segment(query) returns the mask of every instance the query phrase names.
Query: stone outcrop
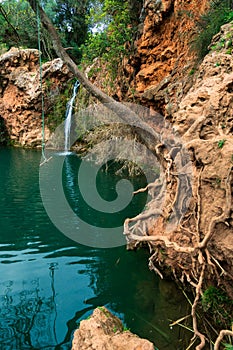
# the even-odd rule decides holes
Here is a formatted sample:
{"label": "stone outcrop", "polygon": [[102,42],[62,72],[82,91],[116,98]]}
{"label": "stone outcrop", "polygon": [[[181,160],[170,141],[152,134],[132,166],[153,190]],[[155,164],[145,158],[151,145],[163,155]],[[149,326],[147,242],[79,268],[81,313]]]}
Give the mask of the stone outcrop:
{"label": "stone outcrop", "polygon": [[[193,189],[195,201],[200,207],[199,229],[205,237],[211,231],[210,252],[224,266],[229,275],[226,280],[232,275],[233,269],[233,175],[233,62],[232,58],[233,50],[232,42],[233,36],[233,24],[229,23],[223,26],[220,33],[214,37],[210,46],[211,50],[201,64],[194,78],[193,86],[181,101],[177,112],[173,114],[173,121],[175,129],[181,134],[184,142],[192,155],[194,178]],[[233,292],[232,288],[227,288],[229,293],[233,299]]]}
{"label": "stone outcrop", "polygon": [[[144,94],[150,89],[158,90],[158,85],[166,78],[163,84],[165,89],[170,80],[178,80],[192,69],[194,62],[195,53],[190,50],[190,44],[196,32],[196,22],[200,16],[206,9],[210,1],[206,0],[185,1],[181,0],[161,0],[155,1],[149,0],[145,0],[142,13],[143,23],[140,37],[136,45],[136,54],[133,58],[132,64],[135,62],[134,66],[136,70],[136,77],[135,86],[137,94]],[[161,103],[157,95],[156,101]]]}
{"label": "stone outcrop", "polygon": [[[166,134],[156,151],[166,177],[160,180],[162,184],[166,183],[165,198],[162,208],[156,198],[163,198],[158,182],[150,185],[152,198],[156,199],[149,203],[145,212],[125,224],[125,232],[128,236],[128,247],[135,247],[141,242],[150,240],[149,235],[153,236],[154,255],[150,262],[152,269],[156,266],[170,267],[176,277],[193,285],[197,283],[204,260],[206,262],[205,283],[204,289],[210,283],[222,286],[233,299],[232,281],[233,277],[233,138],[233,59],[233,22],[222,26],[221,30],[213,39],[209,49],[209,53],[201,63],[196,60],[195,52],[190,50],[190,44],[195,33],[195,22],[209,5],[210,1],[189,0],[151,1],[144,1],[141,35],[136,43],[136,54],[130,59],[124,62],[124,76],[135,74],[132,84],[136,89],[134,96],[139,103],[151,108],[151,121],[155,115],[154,111],[159,111],[166,121],[171,121],[170,127],[174,127],[190,157],[192,180],[189,189],[192,194],[189,207],[182,219],[175,228],[167,230],[168,223],[179,207],[186,207],[180,179],[177,173],[176,150],[166,149],[167,141]],[[179,164],[182,169],[182,158]]]}
{"label": "stone outcrop", "polygon": [[[40,79],[39,56],[39,51],[35,49],[22,49],[12,48],[11,50],[0,57],[0,103],[1,133],[4,133],[6,140],[8,134],[8,139],[16,145],[35,147],[41,145],[41,136],[42,132],[41,127],[42,122],[41,119],[41,96]],[[42,66],[43,90],[45,98],[45,104],[44,106],[45,116],[53,104],[56,97],[60,95],[66,85],[67,81],[71,78],[71,74],[60,59],[56,59],[45,63]],[[50,132],[46,122],[45,125],[45,141],[49,138]]]}
{"label": "stone outcrop", "polygon": [[[173,162],[176,158],[165,153],[163,159],[163,150],[161,146],[158,154],[164,162],[165,171],[168,175],[167,179],[166,194],[162,214],[151,222],[147,219],[149,212],[145,211],[142,215],[135,218],[135,225],[130,228],[135,232],[138,224],[138,235],[142,236],[140,232],[147,232],[154,236],[153,241],[155,252],[153,256],[155,266],[156,262],[165,266],[170,266],[175,276],[179,276],[180,280],[195,281],[205,260],[206,264],[205,284],[214,283],[223,286],[229,295],[233,298],[232,282],[233,260],[233,142],[233,64],[232,56],[233,52],[233,23],[222,26],[220,33],[215,36],[210,46],[210,51],[196,70],[192,78],[192,86],[186,92],[177,97],[170,109],[169,115],[173,126],[180,136],[184,147],[189,151],[192,168],[192,197],[189,207],[180,224],[168,232],[166,228],[178,198],[182,202],[182,191],[181,184],[177,178],[176,167]],[[172,94],[174,90],[172,82],[168,76],[167,92]],[[150,211],[150,218],[157,209],[151,203]],[[165,253],[160,254],[161,246],[165,249]],[[174,83],[176,87],[181,82],[178,80]],[[168,109],[168,101],[164,108]],[[198,260],[196,255],[199,250]],[[144,241],[141,236],[139,240]],[[149,93],[149,89],[144,93]],[[149,240],[148,236],[145,240]]]}
{"label": "stone outcrop", "polygon": [[[165,109],[165,104],[177,102],[177,98],[184,96],[192,85],[192,75],[187,80],[187,77],[194,68],[196,55],[195,51],[191,49],[191,44],[197,32],[196,22],[209,6],[211,0],[144,0],[140,16],[137,35],[133,44],[134,48],[133,53],[130,57],[125,57],[122,63],[118,68],[118,75],[114,82],[114,87],[106,86],[106,82],[109,77],[106,67],[97,58],[92,67],[97,67],[96,72],[92,77],[92,81],[105,91],[121,101],[128,99],[139,102],[148,107],[151,107],[164,115],[168,113]],[[173,90],[169,91],[172,85]]]}
{"label": "stone outcrop", "polygon": [[72,350],[142,350],[154,350],[153,344],[149,341],[145,339],[140,338],[129,331],[125,331],[121,322],[117,317],[113,315],[104,307],[100,307],[95,309],[93,313],[89,319],[84,320],[80,322],[80,327],[75,332],[72,346]]}

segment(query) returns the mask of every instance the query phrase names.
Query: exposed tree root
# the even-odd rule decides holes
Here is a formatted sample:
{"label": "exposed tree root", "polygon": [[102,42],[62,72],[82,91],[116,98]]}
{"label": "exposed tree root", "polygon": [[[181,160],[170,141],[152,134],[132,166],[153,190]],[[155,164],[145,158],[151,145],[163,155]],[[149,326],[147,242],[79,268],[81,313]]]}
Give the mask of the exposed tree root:
{"label": "exposed tree root", "polygon": [[192,317],[193,323],[194,337],[199,337],[200,341],[201,341],[199,345],[196,348],[196,350],[202,350],[205,345],[205,337],[198,329],[196,311],[197,305],[200,298],[202,286],[203,284],[204,275],[206,266],[205,262],[203,261],[202,269],[198,283],[196,286],[196,294],[192,307],[191,315]]}
{"label": "exposed tree root", "polygon": [[219,350],[219,347],[224,337],[227,336],[233,337],[233,331],[227,330],[221,330],[218,337],[217,337],[216,341],[214,345],[214,350]]}
{"label": "exposed tree root", "polygon": [[[182,144],[176,140],[176,136],[165,125],[153,134],[151,126],[140,119],[134,111],[112,99],[87,80],[85,75],[78,70],[76,65],[71,59],[61,45],[59,37],[51,22],[41,7],[38,7],[43,25],[47,28],[51,36],[55,50],[73,73],[86,88],[90,92],[115,113],[121,120],[137,129],[139,135],[143,141],[157,156],[163,169],[162,177],[141,191],[149,190],[153,199],[148,210],[134,218],[125,220],[124,231],[128,244],[134,247],[140,242],[147,242],[151,249],[159,251],[150,257],[150,267],[162,277],[161,273],[156,266],[156,262],[160,262],[159,249],[165,247],[166,255],[164,264],[170,265],[175,277],[188,281],[195,289],[196,294],[192,308],[193,328],[195,336],[200,339],[200,343],[195,349],[202,350],[205,344],[205,336],[199,331],[197,323],[196,310],[203,288],[205,277],[212,274],[213,279],[217,277],[219,285],[222,277],[232,275],[224,269],[214,256],[211,245],[216,235],[217,225],[222,224],[232,229],[233,224],[232,207],[232,148],[222,148],[225,142],[219,147],[219,137],[226,137],[228,143],[232,145],[232,119],[227,117],[225,108],[224,131],[218,126],[223,122],[216,112],[216,120],[211,122],[211,133],[215,135],[210,140],[208,132],[204,135],[202,131],[209,118],[213,116],[215,105],[220,104],[220,100],[214,101],[208,100],[210,94],[205,94],[204,101],[201,94],[193,106],[198,107],[201,103],[201,109],[193,112],[191,117],[186,113],[192,111],[189,101],[185,101],[189,108],[177,117],[178,130],[184,126]],[[222,183],[219,189],[218,205],[212,205],[216,198],[204,198],[206,188],[202,189],[202,179],[205,175],[211,187],[213,181],[217,184]],[[232,92],[230,76],[228,67],[228,75],[222,83],[215,82],[218,88],[216,97],[221,91],[229,97]],[[232,336],[233,331],[221,330],[215,344],[215,350],[217,350],[224,336],[228,335]],[[32,0],[28,1],[36,13],[36,2]],[[188,149],[193,155],[192,164],[188,160]],[[209,165],[219,162],[218,171]],[[193,201],[188,201],[187,196],[191,191]],[[191,167],[195,174],[193,179],[189,171]],[[228,100],[225,105],[232,105]],[[222,199],[223,191],[226,198]],[[184,214],[189,216],[186,221]],[[214,172],[215,179],[211,178]]]}
{"label": "exposed tree root", "polygon": [[[181,177],[187,174],[187,165],[181,164],[183,155],[176,157],[174,150],[177,146],[167,148],[161,143],[155,147],[159,160],[163,167],[163,174],[156,181],[145,188],[138,190],[134,194],[140,193],[148,190],[154,200],[149,205],[149,209],[134,218],[125,220],[124,231],[129,247],[137,246],[141,242],[148,242],[152,254],[149,260],[149,267],[153,270],[163,279],[163,274],[158,268],[156,262],[160,264],[159,250],[162,248],[165,252],[165,263],[171,266],[174,276],[183,283],[187,281],[195,290],[195,298],[192,307],[191,314],[193,322],[194,339],[193,337],[192,345],[197,337],[201,342],[196,346],[197,350],[203,349],[206,342],[206,336],[199,331],[196,310],[202,294],[202,288],[205,288],[205,281],[206,277],[214,279],[221,285],[221,278],[233,279],[231,273],[224,268],[218,260],[212,250],[212,241],[217,229],[217,225],[222,224],[228,226],[232,210],[232,163],[228,164],[228,168],[224,168],[224,174],[221,180],[221,190],[224,195],[224,202],[221,206],[221,212],[207,218],[208,224],[204,222],[206,205],[204,201],[203,184],[209,184],[206,186],[213,186],[213,179],[206,183],[206,165],[202,164],[198,169],[194,167],[195,175],[192,190],[194,200],[184,216],[179,222],[180,209],[185,198],[185,189],[189,189],[190,173],[185,179]],[[204,122],[204,117],[195,122],[184,136],[191,135],[195,130],[195,135],[199,133]],[[222,339],[226,335],[232,335],[232,331],[222,330],[219,335],[214,349],[218,350]],[[190,149],[200,148],[200,139],[195,138],[191,141],[186,142],[186,146]],[[165,230],[170,218],[177,218],[178,225],[170,230]],[[201,140],[205,145],[209,146],[209,140]],[[177,272],[182,275],[177,278]],[[161,184],[166,184],[165,188]]]}
{"label": "exposed tree root", "polygon": [[[160,235],[156,236],[141,236],[130,233],[130,240],[132,240],[140,242],[151,242],[160,241],[164,243],[167,248],[174,248],[177,252],[184,253],[190,253],[194,252],[195,248],[189,247],[184,247],[180,246],[175,242],[170,241],[168,238],[168,237]],[[127,238],[127,234],[125,230],[126,239]]]}
{"label": "exposed tree root", "polygon": [[200,241],[199,248],[201,249],[206,247],[212,236],[214,231],[214,228],[217,223],[224,222],[229,217],[231,209],[231,203],[232,199],[231,190],[232,170],[232,166],[228,169],[228,174],[226,179],[225,180],[225,191],[226,197],[225,195],[226,200],[226,204],[222,214],[221,215],[217,217],[213,217],[209,225],[208,231],[201,243]]}

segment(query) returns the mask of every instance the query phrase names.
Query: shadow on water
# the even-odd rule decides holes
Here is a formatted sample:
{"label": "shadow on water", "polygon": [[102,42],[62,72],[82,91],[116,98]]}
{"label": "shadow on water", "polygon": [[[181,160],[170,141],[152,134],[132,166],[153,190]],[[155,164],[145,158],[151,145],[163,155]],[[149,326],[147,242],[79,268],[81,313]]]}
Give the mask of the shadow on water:
{"label": "shadow on water", "polygon": [[[187,314],[190,310],[180,291],[171,282],[159,280],[147,267],[148,253],[144,250],[129,252],[123,247],[107,249],[96,249],[80,245],[70,240],[59,232],[50,221],[43,207],[39,192],[38,175],[40,153],[32,150],[12,149],[0,148],[0,155],[0,257],[0,350],[42,349],[57,350],[70,349],[73,333],[80,321],[90,315],[95,307],[105,305],[121,319],[126,327],[143,337],[150,339],[160,349],[184,349],[185,332],[180,328],[169,329],[169,323]],[[71,199],[72,203],[72,186],[70,186]]]}

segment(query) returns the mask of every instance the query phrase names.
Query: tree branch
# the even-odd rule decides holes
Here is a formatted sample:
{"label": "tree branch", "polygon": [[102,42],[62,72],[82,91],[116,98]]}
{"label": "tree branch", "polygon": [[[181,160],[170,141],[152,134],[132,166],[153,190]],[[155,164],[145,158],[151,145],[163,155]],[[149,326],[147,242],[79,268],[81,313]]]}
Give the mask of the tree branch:
{"label": "tree branch", "polygon": [[[56,53],[63,61],[74,75],[85,88],[89,92],[95,97],[102,103],[111,110],[123,121],[132,126],[136,128],[136,131],[140,136],[147,147],[151,149],[154,144],[158,142],[158,137],[154,130],[146,123],[141,120],[136,113],[125,105],[121,103],[116,101],[90,82],[86,77],[77,67],[75,63],[67,53],[66,49],[63,48],[61,41],[57,32],[55,28],[50,20],[47,15],[39,4],[38,5],[38,0],[28,0],[29,3],[34,12],[37,14],[37,9],[39,10],[40,18],[41,22],[50,35],[54,49]],[[152,143],[151,138],[154,138]]]}
{"label": "tree branch", "polygon": [[5,11],[3,7],[2,6],[1,4],[0,6],[0,12],[10,27],[11,27],[17,38],[17,42],[19,43],[20,39],[19,35],[17,31],[13,25],[11,24]]}

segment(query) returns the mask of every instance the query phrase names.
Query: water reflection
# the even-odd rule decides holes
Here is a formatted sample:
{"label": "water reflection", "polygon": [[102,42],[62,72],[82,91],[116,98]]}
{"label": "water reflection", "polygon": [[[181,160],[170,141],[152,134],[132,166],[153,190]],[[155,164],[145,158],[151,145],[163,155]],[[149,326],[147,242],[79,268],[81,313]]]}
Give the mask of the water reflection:
{"label": "water reflection", "polygon": [[102,251],[101,258],[98,262],[93,262],[91,269],[87,272],[90,274],[91,286],[95,293],[94,297],[86,300],[86,304],[95,307],[99,305],[105,305],[122,319],[125,325],[140,336],[150,339],[160,349],[166,349],[173,350],[183,349],[186,342],[188,346],[187,332],[178,327],[170,328],[169,323],[189,314],[189,306],[184,298],[182,292],[178,290],[174,283],[170,281],[160,280],[154,273],[149,271],[146,263],[148,256],[146,251],[128,252],[115,249],[110,256],[109,251]]}
{"label": "water reflection", "polygon": [[56,342],[56,334],[53,327],[56,315],[56,308],[54,304],[54,294],[46,298],[41,296],[39,282],[39,278],[29,281],[22,280],[21,292],[16,293],[14,292],[15,286],[13,281],[9,281],[1,283],[0,287],[3,294],[1,294],[0,333],[1,345],[1,349],[23,349],[42,348],[44,345],[52,347]]}
{"label": "water reflection", "polygon": [[12,349],[70,349],[70,343],[72,332],[77,326],[77,321],[88,311],[93,308],[87,307],[77,312],[73,318],[66,323],[68,328],[63,340],[59,344],[57,333],[57,321],[56,292],[54,282],[54,267],[53,263],[49,268],[51,281],[51,293],[47,296],[43,296],[43,292],[40,286],[39,279],[28,281],[22,281],[21,291],[14,294],[14,281],[8,281],[0,284],[0,288],[3,293],[0,297],[1,308],[0,315],[0,349],[5,350]]}
{"label": "water reflection", "polygon": [[[184,349],[179,340],[184,338],[184,332],[179,328],[169,329],[169,319],[175,320],[187,314],[187,304],[174,286],[167,282],[160,282],[153,272],[149,271],[147,265],[147,251],[128,252],[122,247],[111,249],[96,249],[83,246],[73,242],[59,232],[50,221],[45,212],[40,198],[38,180],[38,168],[41,154],[32,150],[0,149],[0,260],[0,350],[29,350],[41,349],[62,350],[71,348],[72,335],[81,320],[87,317],[96,306],[105,305],[122,319],[126,327],[142,336],[151,339],[159,349]],[[70,182],[70,196],[72,199],[74,183]]]}
{"label": "water reflection", "polygon": [[[96,306],[104,305],[121,318],[125,325],[134,332],[153,341],[159,349],[183,349],[184,343],[184,334],[179,327],[170,331],[169,320],[174,320],[187,314],[187,306],[182,297],[170,282],[159,282],[155,275],[146,269],[146,252],[127,252],[122,248],[110,250],[92,251],[89,255],[81,252],[65,257],[61,254],[44,258],[42,271],[38,270],[37,262],[34,262],[35,271],[30,271],[36,278],[26,277],[26,271],[22,271],[18,263],[12,264],[16,271],[15,278],[4,282],[0,283],[0,350],[10,349],[14,350],[29,349],[70,349],[73,331],[77,328],[79,321],[87,317]],[[33,269],[33,262],[32,265],[27,267]],[[178,340],[182,338],[182,343]]]}

